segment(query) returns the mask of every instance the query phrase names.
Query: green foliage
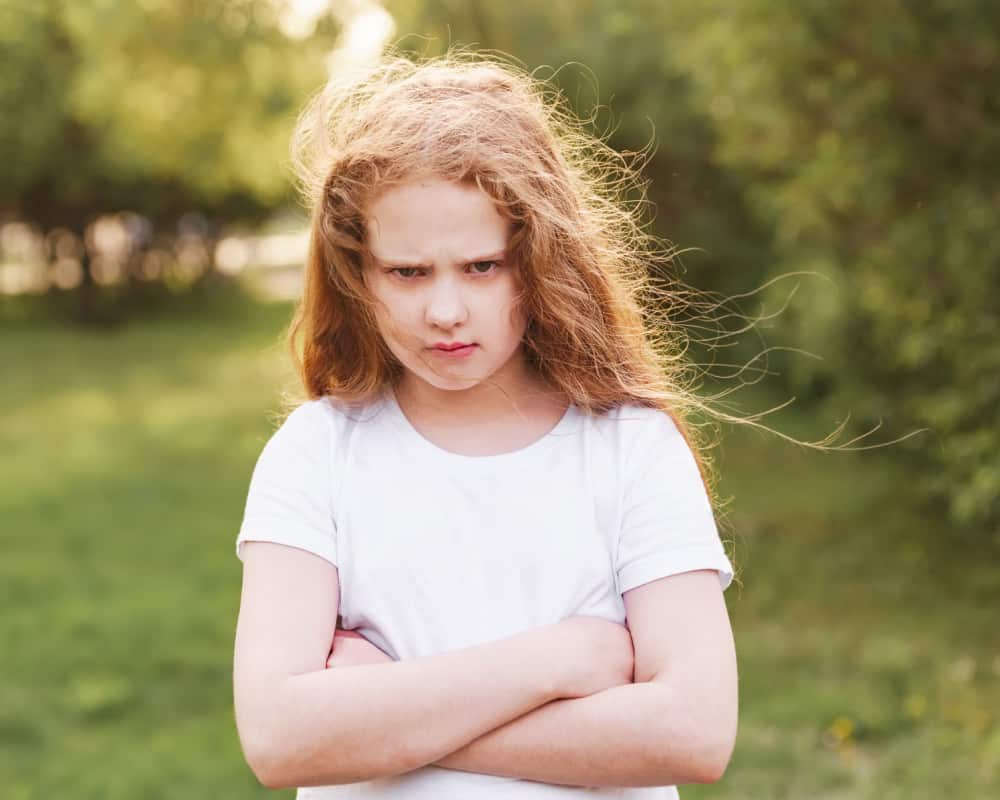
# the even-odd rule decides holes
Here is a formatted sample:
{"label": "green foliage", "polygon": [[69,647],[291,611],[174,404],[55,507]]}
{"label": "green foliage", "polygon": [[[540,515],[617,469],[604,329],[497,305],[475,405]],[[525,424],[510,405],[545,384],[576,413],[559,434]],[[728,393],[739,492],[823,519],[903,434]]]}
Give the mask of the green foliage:
{"label": "green foliage", "polygon": [[[279,334],[291,307],[232,300],[145,318],[117,331],[78,330],[26,321],[0,326],[4,387],[0,401],[0,509],[4,549],[0,564],[0,639],[4,644],[4,679],[0,686],[0,770],[6,798],[292,798],[260,787],[243,760],[231,707],[233,638],[239,601],[240,565],[233,550],[253,463],[272,430],[280,392],[292,376]],[[731,765],[720,784],[682,787],[683,800],[841,797],[861,800],[945,795],[976,800],[1000,794],[1000,666],[995,647],[995,601],[1000,584],[996,551],[951,548],[916,509],[890,499],[909,492],[908,473],[873,453],[825,455],[797,450],[776,439],[736,431],[727,436],[721,463],[742,583],[726,591],[740,658],[741,728]],[[813,436],[825,427],[811,415],[781,424]]]}
{"label": "green foliage", "polygon": [[[4,0],[0,7],[0,52],[5,68],[0,73],[0,149],[5,166],[0,178],[0,206],[10,204],[50,167],[48,162],[56,158],[58,167],[68,167],[66,151],[71,144],[65,112],[70,81],[79,61],[75,53],[64,45],[53,26],[51,6],[40,3],[27,4]],[[71,172],[63,177],[74,180]]]}
{"label": "green foliage", "polygon": [[0,210],[22,214],[46,228],[58,223],[76,229],[100,213],[127,209],[157,219],[173,219],[194,207],[206,214],[224,213],[230,219],[259,213],[289,200],[288,139],[296,113],[307,95],[323,82],[325,54],[332,45],[332,23],[326,21],[318,34],[303,40],[289,39],[277,26],[274,3],[257,0],[226,2],[219,0],[151,0],[141,3],[105,0],[91,4],[8,2],[4,4],[0,49],[6,68],[0,80],[0,144],[4,161],[15,167],[0,180]]}
{"label": "green foliage", "polygon": [[988,2],[879,3],[754,1],[737,4],[686,3],[686,31],[677,54],[717,124],[719,162],[744,175],[753,210],[775,233],[776,273],[810,268],[832,279],[839,293],[832,302],[826,285],[779,322],[783,339],[814,344],[827,361],[796,361],[791,384],[799,389],[820,383],[836,387],[833,404],[844,409],[849,399],[859,431],[884,420],[895,435],[926,427],[933,432],[902,443],[921,494],[943,504],[954,524],[971,532],[1000,525],[1000,247],[1000,95],[995,88],[1000,59],[1000,18]]}

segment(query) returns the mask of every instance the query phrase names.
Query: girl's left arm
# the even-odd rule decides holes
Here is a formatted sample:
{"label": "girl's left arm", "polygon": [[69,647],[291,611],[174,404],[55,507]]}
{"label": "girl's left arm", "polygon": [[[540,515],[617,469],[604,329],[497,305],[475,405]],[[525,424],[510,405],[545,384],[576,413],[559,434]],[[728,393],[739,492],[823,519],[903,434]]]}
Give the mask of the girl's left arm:
{"label": "girl's left arm", "polygon": [[488,733],[436,763],[443,767],[576,786],[653,786],[713,782],[722,778],[735,744],[738,710],[737,667],[732,631],[717,572],[700,570],[657,579],[623,594],[635,655],[635,682],[585,697],[552,702]]}

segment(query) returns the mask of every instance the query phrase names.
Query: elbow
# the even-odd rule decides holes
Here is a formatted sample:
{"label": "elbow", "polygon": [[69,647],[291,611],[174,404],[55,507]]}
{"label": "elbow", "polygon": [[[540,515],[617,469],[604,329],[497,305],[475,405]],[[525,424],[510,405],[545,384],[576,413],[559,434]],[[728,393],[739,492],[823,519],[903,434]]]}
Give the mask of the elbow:
{"label": "elbow", "polygon": [[257,775],[258,779],[264,788],[275,790],[290,789],[295,789],[300,785],[299,782],[291,781],[277,773],[271,772]]}
{"label": "elbow", "polygon": [[697,768],[690,782],[705,784],[716,783],[722,779],[731,760],[735,744],[735,733],[734,735],[705,737],[704,746],[699,750],[702,757],[697,760]]}
{"label": "elbow", "polygon": [[673,784],[713,784],[722,779],[730,763],[735,745],[737,724],[734,715],[721,720],[714,716],[696,713],[690,725],[678,729],[675,725],[661,749],[664,777],[670,779],[665,782]]}
{"label": "elbow", "polygon": [[672,740],[659,746],[653,759],[657,762],[656,768],[659,774],[659,781],[656,785],[701,784],[711,784],[719,781],[723,778],[732,756],[734,741],[730,738],[724,740],[708,732],[700,731],[695,733],[686,734],[677,739],[676,731]]}
{"label": "elbow", "polygon": [[270,685],[261,685],[236,697],[235,714],[237,731],[245,762],[261,785],[269,789],[286,789],[300,786],[301,775],[296,774],[303,756],[309,749],[300,746],[294,730],[285,722],[289,715],[287,705],[282,703],[283,695]]}
{"label": "elbow", "polygon": [[265,788],[275,790],[296,788],[293,784],[283,778],[277,770],[269,765],[255,764],[251,763],[250,766],[259,783]]}
{"label": "elbow", "polygon": [[706,758],[699,766],[698,770],[694,776],[692,776],[691,783],[709,784],[717,782],[721,780],[728,765],[728,759],[724,760],[715,758],[713,759]]}
{"label": "elbow", "polygon": [[344,784],[393,776],[423,765],[422,763],[400,768],[396,762],[391,763],[386,759],[369,760],[362,763],[345,761],[337,764],[318,750],[277,731],[259,729],[258,736],[240,734],[244,757],[254,775],[263,787],[275,790],[314,786]]}
{"label": "elbow", "polygon": [[251,771],[263,787],[270,789],[296,788],[295,776],[291,774],[291,754],[296,749],[289,731],[280,724],[280,715],[273,705],[261,703],[250,707],[237,705],[236,712],[237,731],[244,758]]}
{"label": "elbow", "polygon": [[269,789],[276,789],[295,788],[288,780],[284,773],[282,756],[277,747],[264,736],[254,736],[241,734],[240,738],[246,763],[262,786]]}

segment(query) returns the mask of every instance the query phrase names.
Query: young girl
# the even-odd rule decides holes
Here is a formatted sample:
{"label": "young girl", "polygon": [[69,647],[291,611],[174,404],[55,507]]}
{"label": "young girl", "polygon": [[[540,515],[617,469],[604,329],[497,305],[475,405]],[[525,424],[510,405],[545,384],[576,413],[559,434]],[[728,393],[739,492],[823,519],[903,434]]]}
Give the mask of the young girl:
{"label": "young girl", "polygon": [[308,399],[289,415],[263,448],[252,477],[236,549],[245,569],[233,667],[236,722],[247,762],[264,786],[299,788],[298,798],[461,798],[677,797],[676,784],[719,780],[735,745],[738,673],[723,591],[734,577],[713,517],[709,490],[681,419],[698,401],[682,387],[676,341],[653,327],[642,302],[657,253],[620,191],[630,173],[603,143],[587,136],[538,82],[507,64],[455,53],[417,63],[393,54],[365,73],[330,83],[300,117],[295,150],[313,213],[305,290],[290,335]]}

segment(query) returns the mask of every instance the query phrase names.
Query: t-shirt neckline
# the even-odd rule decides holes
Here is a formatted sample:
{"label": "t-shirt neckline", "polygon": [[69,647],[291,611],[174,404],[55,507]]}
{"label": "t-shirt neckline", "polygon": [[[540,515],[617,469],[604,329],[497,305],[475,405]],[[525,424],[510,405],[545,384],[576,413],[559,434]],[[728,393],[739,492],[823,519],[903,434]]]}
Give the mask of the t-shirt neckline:
{"label": "t-shirt neckline", "polygon": [[417,430],[402,410],[396,398],[394,389],[390,387],[385,391],[384,404],[423,456],[441,462],[447,462],[472,469],[505,465],[525,459],[546,448],[562,434],[569,430],[575,415],[576,407],[571,401],[561,418],[551,429],[534,441],[516,450],[492,455],[474,456],[456,453],[445,449],[432,442]]}

